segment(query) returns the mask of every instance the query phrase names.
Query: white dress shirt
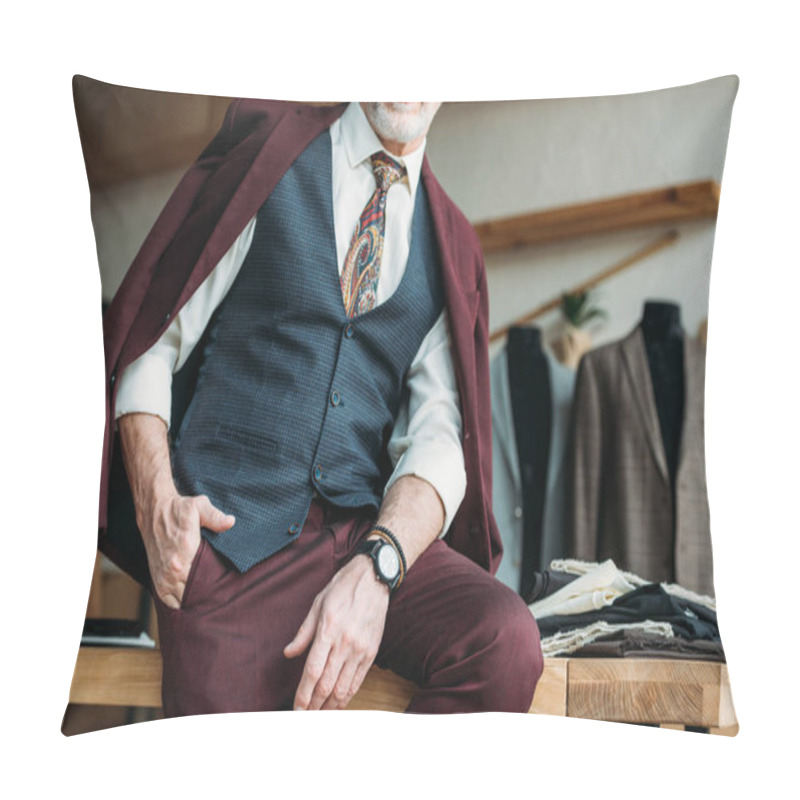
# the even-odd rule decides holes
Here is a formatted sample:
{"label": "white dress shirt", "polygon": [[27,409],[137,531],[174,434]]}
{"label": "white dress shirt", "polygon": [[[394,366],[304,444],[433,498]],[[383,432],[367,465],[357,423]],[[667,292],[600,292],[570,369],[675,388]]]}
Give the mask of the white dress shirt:
{"label": "white dress shirt", "polygon": [[[445,517],[442,536],[447,530],[465,494],[466,478],[461,440],[460,400],[450,350],[450,335],[447,314],[444,310],[421,344],[408,373],[409,400],[401,408],[387,449],[394,468],[385,490],[400,477],[414,474],[432,484],[444,505]],[[155,414],[170,424],[172,374],[181,368],[204,332],[212,314],[232,286],[252,242],[257,219],[252,217],[238,238],[175,318],[158,342],[125,369],[119,380],[114,416],[137,412]],[[344,114],[331,125],[333,210],[338,268],[340,275],[358,219],[376,186],[369,156],[383,148],[358,103],[350,103]],[[424,144],[404,157],[391,156],[406,166],[407,177],[391,186],[387,198],[384,250],[377,290],[377,304],[383,303],[394,293],[404,274],[409,252],[414,205],[424,152]]]}

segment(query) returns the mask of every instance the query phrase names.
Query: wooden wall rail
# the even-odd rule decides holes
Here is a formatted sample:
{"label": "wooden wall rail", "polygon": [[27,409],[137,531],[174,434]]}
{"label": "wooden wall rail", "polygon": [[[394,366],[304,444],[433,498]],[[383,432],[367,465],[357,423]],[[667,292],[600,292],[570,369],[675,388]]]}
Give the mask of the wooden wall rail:
{"label": "wooden wall rail", "polygon": [[[732,702],[726,664],[676,660],[551,658],[545,660],[545,670],[538,687],[529,713],[676,726],[688,725],[735,732],[737,725]],[[159,651],[108,647],[80,647],[70,694],[70,702],[79,704],[160,707],[161,659]],[[416,689],[413,684],[388,671],[373,667],[348,708],[354,710],[404,711]]]}
{"label": "wooden wall rail", "polygon": [[497,252],[524,245],[531,245],[568,239],[586,235],[624,230],[658,224],[672,224],[703,219],[715,219],[718,209],[721,188],[715,181],[707,180],[636,193],[482,222],[474,225],[485,253]]}

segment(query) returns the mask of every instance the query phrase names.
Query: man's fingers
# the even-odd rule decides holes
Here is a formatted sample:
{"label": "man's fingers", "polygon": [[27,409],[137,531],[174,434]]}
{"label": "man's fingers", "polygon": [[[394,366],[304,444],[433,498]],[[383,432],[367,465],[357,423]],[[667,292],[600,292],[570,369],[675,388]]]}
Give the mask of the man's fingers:
{"label": "man's fingers", "polygon": [[366,658],[359,663],[350,686],[350,699],[354,696],[360,688],[363,683],[370,668],[374,660]]}
{"label": "man's fingers", "polygon": [[[326,668],[331,649],[330,643],[316,636],[309,652],[295,697],[294,710],[304,710],[312,708],[312,699],[317,689],[317,685],[326,673]],[[335,683],[335,679],[338,675],[338,671],[330,686],[331,690]],[[321,700],[315,707],[318,708],[321,704]],[[330,680],[329,674],[325,681]]]}
{"label": "man's fingers", "polygon": [[176,597],[172,594],[169,594],[163,597],[159,596],[162,601],[164,605],[172,609],[180,609],[180,604]]}
{"label": "man's fingers", "polygon": [[342,709],[346,707],[355,691],[352,688],[359,663],[360,663],[352,654],[342,665],[339,675],[333,690],[321,706],[322,710],[329,710]]}
{"label": "man's fingers", "polygon": [[295,658],[304,652],[309,646],[313,640],[317,622],[317,604],[315,602],[311,609],[302,623],[294,638],[284,649],[284,655],[288,658]]}
{"label": "man's fingers", "polygon": [[327,661],[322,674],[316,682],[307,706],[308,710],[321,710],[333,696],[339,680],[344,663],[341,654],[334,649],[329,649]]}
{"label": "man's fingers", "polygon": [[185,581],[180,582],[167,585],[162,585],[157,588],[154,585],[154,590],[165,606],[174,609],[180,608],[181,603],[180,598],[182,598],[185,587]]}
{"label": "man's fingers", "polygon": [[311,610],[294,639],[283,651],[288,658],[297,655],[311,643],[295,698],[295,709],[337,708],[345,706],[361,682],[376,654],[382,634],[388,596],[385,587],[378,587],[372,576],[372,572],[359,562],[354,568],[352,560],[331,581],[315,600]]}
{"label": "man's fingers", "polygon": [[223,512],[215,507],[206,495],[201,495],[196,498],[197,509],[201,526],[213,532],[220,533],[225,531],[231,528],[235,522],[234,516]]}

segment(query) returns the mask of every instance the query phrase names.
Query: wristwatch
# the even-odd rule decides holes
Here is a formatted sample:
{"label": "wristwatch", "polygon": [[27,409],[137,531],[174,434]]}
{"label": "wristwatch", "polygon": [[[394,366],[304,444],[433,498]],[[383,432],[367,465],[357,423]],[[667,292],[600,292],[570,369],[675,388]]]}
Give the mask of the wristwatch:
{"label": "wristwatch", "polygon": [[400,559],[396,550],[391,544],[381,539],[367,540],[361,542],[356,550],[356,554],[366,554],[372,559],[376,577],[381,582],[388,586],[391,593],[400,582],[401,574],[401,568]]}

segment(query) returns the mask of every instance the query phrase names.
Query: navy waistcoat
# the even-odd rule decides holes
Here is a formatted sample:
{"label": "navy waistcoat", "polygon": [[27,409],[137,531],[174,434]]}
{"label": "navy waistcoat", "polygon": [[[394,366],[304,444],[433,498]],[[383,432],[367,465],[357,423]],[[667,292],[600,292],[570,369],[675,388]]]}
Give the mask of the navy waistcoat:
{"label": "navy waistcoat", "polygon": [[390,470],[386,449],[405,392],[405,376],[423,340],[443,309],[440,262],[424,187],[420,184],[416,199],[410,250],[405,273],[393,296],[370,311],[351,320],[345,314],[337,266],[332,199],[330,136],[326,130],[302,153],[258,212],[253,242],[238,276],[210,323],[196,388],[173,445],[173,468],[178,489],[186,495],[207,494],[215,506],[236,516],[235,526],[222,534],[203,532],[209,543],[243,572],[290,543],[299,535],[315,491],[338,507],[378,509]]}

